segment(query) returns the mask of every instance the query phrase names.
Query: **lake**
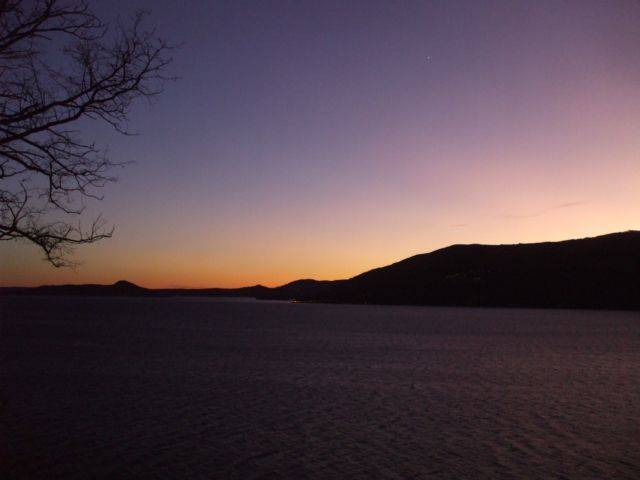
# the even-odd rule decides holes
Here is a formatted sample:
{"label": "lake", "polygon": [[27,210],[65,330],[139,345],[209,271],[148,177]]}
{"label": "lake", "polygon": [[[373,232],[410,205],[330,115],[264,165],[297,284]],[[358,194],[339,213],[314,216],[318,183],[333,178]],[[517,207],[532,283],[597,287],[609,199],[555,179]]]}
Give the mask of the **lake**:
{"label": "lake", "polygon": [[0,296],[0,476],[4,478],[349,478],[576,478],[640,478],[640,312],[444,308],[305,304],[189,298],[85,298]]}

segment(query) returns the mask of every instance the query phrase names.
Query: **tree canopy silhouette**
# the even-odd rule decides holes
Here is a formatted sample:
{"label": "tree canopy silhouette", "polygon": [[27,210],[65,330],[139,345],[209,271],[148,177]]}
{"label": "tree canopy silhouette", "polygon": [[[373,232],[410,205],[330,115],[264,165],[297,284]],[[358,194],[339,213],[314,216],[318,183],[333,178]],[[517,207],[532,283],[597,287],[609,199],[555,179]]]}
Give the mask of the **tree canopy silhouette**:
{"label": "tree canopy silhouette", "polygon": [[112,235],[113,229],[108,227],[102,217],[94,218],[86,228],[79,221],[88,198],[100,199],[101,188],[115,180],[112,169],[127,162],[112,160],[94,143],[83,138],[80,130],[86,119],[105,122],[124,135],[129,134],[128,115],[134,100],[159,94],[167,77],[163,73],[171,59],[168,55],[172,47],[152,30],[143,28],[144,12],[136,14],[128,25],[109,26],[98,18],[83,0],[0,0],[0,240],[24,240],[39,246],[50,263],[56,267],[73,265],[69,255],[77,245],[92,243]]}

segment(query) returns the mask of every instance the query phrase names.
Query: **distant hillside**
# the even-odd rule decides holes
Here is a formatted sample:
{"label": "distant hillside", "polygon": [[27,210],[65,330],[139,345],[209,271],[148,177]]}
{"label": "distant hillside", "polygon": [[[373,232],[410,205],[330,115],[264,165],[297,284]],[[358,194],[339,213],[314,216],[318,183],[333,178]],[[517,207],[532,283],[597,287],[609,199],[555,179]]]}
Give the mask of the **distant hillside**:
{"label": "distant hillside", "polygon": [[314,302],[516,307],[634,309],[640,309],[640,232],[630,231],[577,240],[513,245],[455,245],[428,253],[414,256],[393,264],[366,272],[347,280],[330,281],[300,280],[275,288],[258,286],[235,289],[146,289],[122,280],[112,285],[78,285],[46,286],[34,288],[2,288],[0,293],[11,294],[155,296],[241,296],[257,298]]}
{"label": "distant hillside", "polygon": [[270,289],[263,286],[246,287],[234,289],[215,288],[201,289],[150,289],[139,286],[127,281],[122,280],[110,285],[89,284],[77,285],[49,285],[31,288],[27,287],[8,287],[0,288],[0,294],[15,294],[59,295],[110,296],[201,296],[232,297],[263,297]]}
{"label": "distant hillside", "polygon": [[24,287],[8,287],[0,288],[0,293],[9,294],[27,294],[50,295],[66,295],[109,296],[113,295],[124,296],[134,296],[143,295],[152,291],[127,281],[122,280],[110,285],[91,284],[75,285],[46,285],[32,288]]}
{"label": "distant hillside", "polygon": [[514,245],[456,245],[406,259],[388,266],[369,271],[345,281],[305,283],[293,294],[289,284],[269,291],[267,297],[319,302],[480,306],[545,307],[640,309],[640,232],[631,231],[578,240]]}

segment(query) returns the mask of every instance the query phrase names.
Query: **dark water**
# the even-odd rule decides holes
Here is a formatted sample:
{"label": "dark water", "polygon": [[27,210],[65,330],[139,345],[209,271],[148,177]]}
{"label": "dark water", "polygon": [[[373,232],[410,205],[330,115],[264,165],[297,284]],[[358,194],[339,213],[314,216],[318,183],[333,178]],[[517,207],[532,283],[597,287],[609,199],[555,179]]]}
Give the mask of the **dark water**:
{"label": "dark water", "polygon": [[0,477],[5,478],[338,478],[640,478],[640,317],[639,313],[314,305],[260,302],[218,302],[204,299],[6,298],[0,298]]}

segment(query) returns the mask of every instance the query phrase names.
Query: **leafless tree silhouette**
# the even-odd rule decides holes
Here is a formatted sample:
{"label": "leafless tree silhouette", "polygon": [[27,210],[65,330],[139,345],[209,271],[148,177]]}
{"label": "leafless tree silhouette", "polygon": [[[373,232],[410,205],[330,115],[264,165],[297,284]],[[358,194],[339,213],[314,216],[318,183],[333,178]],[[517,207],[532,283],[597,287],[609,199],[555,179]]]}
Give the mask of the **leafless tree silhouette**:
{"label": "leafless tree silhouette", "polygon": [[87,198],[100,198],[100,188],[115,180],[111,173],[115,167],[125,163],[110,160],[95,144],[81,138],[80,124],[86,119],[106,122],[122,134],[130,134],[127,120],[131,105],[137,98],[154,96],[162,91],[165,68],[170,61],[170,46],[152,30],[145,30],[142,24],[144,13],[138,13],[127,26],[110,27],[98,19],[83,0],[0,0],[0,240],[23,240],[34,243],[44,251],[47,260],[56,267],[73,265],[70,255],[76,245],[91,243],[111,236],[113,231],[100,216],[84,228],[79,221]]}

